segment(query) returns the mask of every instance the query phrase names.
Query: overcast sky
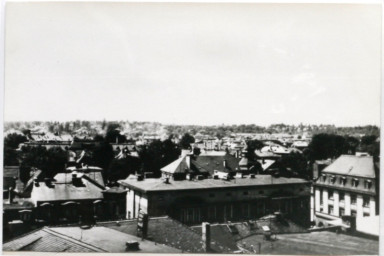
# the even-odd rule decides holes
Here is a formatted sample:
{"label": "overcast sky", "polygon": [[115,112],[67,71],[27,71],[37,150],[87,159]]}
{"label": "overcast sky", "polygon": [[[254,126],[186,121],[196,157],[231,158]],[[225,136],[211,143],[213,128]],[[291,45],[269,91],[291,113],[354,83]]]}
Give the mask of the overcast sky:
{"label": "overcast sky", "polygon": [[381,7],[377,5],[296,4],[254,4],[156,3],[152,4],[134,3],[9,3],[6,9],[5,121],[56,120],[62,121],[79,119],[92,120],[102,120],[159,121],[164,123],[187,124],[244,124],[298,123],[350,125],[380,124],[381,20]]}

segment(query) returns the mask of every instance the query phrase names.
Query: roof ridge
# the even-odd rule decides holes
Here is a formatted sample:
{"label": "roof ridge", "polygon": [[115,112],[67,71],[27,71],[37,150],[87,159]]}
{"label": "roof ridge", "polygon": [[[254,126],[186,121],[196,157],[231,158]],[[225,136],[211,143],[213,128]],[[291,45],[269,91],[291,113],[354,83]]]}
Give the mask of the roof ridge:
{"label": "roof ridge", "polygon": [[[96,252],[99,250],[104,252],[108,252],[108,251],[93,245],[86,243],[87,242],[77,240],[74,238],[64,234],[57,231],[55,231],[48,227],[44,227],[43,230],[44,231],[51,234],[61,238],[63,238],[69,241],[87,248],[90,249],[95,250]],[[80,226],[79,229],[81,229]],[[82,230],[81,231],[82,233]]]}

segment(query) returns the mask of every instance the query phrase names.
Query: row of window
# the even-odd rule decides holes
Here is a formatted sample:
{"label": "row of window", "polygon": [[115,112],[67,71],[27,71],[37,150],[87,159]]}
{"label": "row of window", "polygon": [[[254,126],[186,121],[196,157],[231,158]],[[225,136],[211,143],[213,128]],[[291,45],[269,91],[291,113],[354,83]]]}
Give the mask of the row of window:
{"label": "row of window", "polygon": [[[214,193],[210,193],[209,196],[210,198],[214,198],[215,196],[215,194]],[[249,195],[249,192],[247,191],[243,191],[243,195]],[[227,192],[226,195],[227,196],[232,196],[232,193],[231,192]],[[264,192],[265,191],[261,190],[259,192],[260,196],[262,194],[264,194]]]}
{"label": "row of window", "polygon": [[[323,173],[322,178],[323,182],[326,182],[329,177],[329,183],[331,184],[335,184],[336,182],[336,177],[333,175],[328,176],[324,174]],[[372,181],[370,180],[365,180],[364,183],[364,188],[367,189],[371,189],[372,187]],[[339,184],[343,186],[345,186],[347,183],[347,178],[342,176],[343,177],[339,177]],[[353,178],[352,177],[351,182],[352,187],[358,187],[359,183],[359,179],[355,178]]]}
{"label": "row of window", "polygon": [[[329,206],[329,213],[330,215],[334,215],[334,208],[333,206]],[[339,216],[344,216],[345,214],[345,210],[341,208],[339,210]],[[350,216],[352,216],[356,217],[357,213],[355,210],[351,210],[351,212]],[[370,216],[370,214],[365,212],[363,214],[364,217]]]}
{"label": "row of window", "polygon": [[[370,200],[369,196],[363,196],[363,207],[369,207],[369,204]],[[350,201],[352,205],[356,205],[357,197],[357,195],[355,194],[350,194]],[[334,200],[334,191],[332,190],[328,190],[328,199],[330,200]],[[345,200],[345,193],[343,192],[339,192],[339,200],[340,202],[344,202]],[[323,193],[321,189],[320,191],[320,202],[322,205],[323,201]]]}

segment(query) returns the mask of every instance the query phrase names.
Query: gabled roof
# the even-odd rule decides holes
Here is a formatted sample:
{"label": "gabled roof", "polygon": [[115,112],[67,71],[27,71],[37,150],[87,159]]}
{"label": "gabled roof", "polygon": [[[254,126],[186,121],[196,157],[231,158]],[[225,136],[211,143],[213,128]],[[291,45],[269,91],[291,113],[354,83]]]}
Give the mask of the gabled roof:
{"label": "gabled roof", "polygon": [[161,169],[161,171],[172,174],[177,173],[185,173],[188,168],[186,161],[186,156],[179,158]]}
{"label": "gabled roof", "polygon": [[[201,173],[207,172],[211,175],[213,175],[214,171],[229,172],[234,172],[238,170],[239,164],[240,159],[239,159],[232,155],[223,152],[213,154],[209,153],[205,154],[201,154],[197,156],[190,156],[190,168],[188,168],[187,161],[188,156],[184,156],[178,159],[166,166],[161,169],[161,171],[174,174],[175,173],[185,173],[191,170],[194,172]],[[224,167],[224,159],[226,162],[226,167]]]}
{"label": "gabled roof", "polygon": [[272,165],[276,163],[276,160],[272,160],[266,159],[267,160],[262,161],[264,160],[258,160],[259,164],[260,163],[263,170],[264,171],[268,170]]}
{"label": "gabled roof", "polygon": [[341,155],[341,156],[328,166],[321,172],[328,173],[352,176],[370,178],[376,178],[373,157],[368,156]]}

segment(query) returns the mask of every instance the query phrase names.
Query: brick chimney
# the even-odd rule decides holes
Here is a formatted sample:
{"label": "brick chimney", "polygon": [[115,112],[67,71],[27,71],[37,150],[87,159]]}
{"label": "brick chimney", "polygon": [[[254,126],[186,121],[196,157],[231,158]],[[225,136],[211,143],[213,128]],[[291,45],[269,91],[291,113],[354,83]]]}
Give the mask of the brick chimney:
{"label": "brick chimney", "polygon": [[211,251],[210,244],[211,240],[210,223],[207,222],[203,222],[202,225],[202,234],[203,248],[204,252],[209,252]]}

